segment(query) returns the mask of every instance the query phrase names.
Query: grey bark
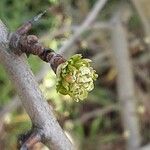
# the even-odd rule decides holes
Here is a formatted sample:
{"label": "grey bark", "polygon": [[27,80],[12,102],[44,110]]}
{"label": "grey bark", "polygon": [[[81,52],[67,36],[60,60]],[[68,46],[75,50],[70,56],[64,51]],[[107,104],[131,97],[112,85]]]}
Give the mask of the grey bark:
{"label": "grey bark", "polygon": [[52,147],[52,149],[58,150],[69,150],[73,149],[73,147],[71,143],[64,133],[57,121],[53,113],[53,111],[44,98],[40,90],[32,72],[31,71],[25,59],[24,55],[20,56],[16,55],[12,52],[10,50],[8,47],[9,40],[8,37],[8,32],[5,26],[0,19],[0,63],[3,65],[7,72],[14,86],[15,87],[23,105],[31,119],[34,126],[40,130],[43,135],[43,141],[49,148]]}
{"label": "grey bark", "polygon": [[120,17],[119,15],[114,18],[113,23],[112,34],[112,38],[113,52],[115,57],[117,70],[118,72],[117,81],[117,85],[118,95],[120,103],[122,119],[122,123],[124,127],[124,132],[126,136],[127,150],[138,150],[140,146],[140,132],[138,119],[137,115],[136,104],[136,99],[134,91],[134,81],[133,77],[132,68],[131,62],[129,57],[128,46],[126,37],[126,33],[124,28],[121,22]]}
{"label": "grey bark", "polygon": [[69,54],[70,50],[70,49],[75,42],[80,36],[83,32],[85,32],[90,25],[94,22],[98,14],[102,9],[106,3],[108,1],[106,0],[97,0],[97,1],[94,6],[92,10],[90,11],[85,20],[82,24],[78,29],[77,32],[75,32],[71,38],[60,48],[59,53],[64,54],[68,57],[70,53]]}

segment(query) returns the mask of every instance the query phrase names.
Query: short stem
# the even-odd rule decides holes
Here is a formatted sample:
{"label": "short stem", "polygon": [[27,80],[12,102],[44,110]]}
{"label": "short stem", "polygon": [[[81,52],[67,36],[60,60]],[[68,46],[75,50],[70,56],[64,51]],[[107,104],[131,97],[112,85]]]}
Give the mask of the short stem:
{"label": "short stem", "polygon": [[15,53],[20,54],[18,53],[23,53],[23,52],[27,54],[31,54],[39,56],[43,61],[50,63],[51,66],[54,72],[56,73],[57,68],[58,66],[66,61],[62,56],[54,52],[52,49],[48,48],[44,48],[44,46],[38,42],[38,38],[36,36],[32,35],[27,35],[29,36],[24,35],[19,36],[18,34],[14,33],[13,33],[10,39],[10,45],[11,49],[15,49]]}

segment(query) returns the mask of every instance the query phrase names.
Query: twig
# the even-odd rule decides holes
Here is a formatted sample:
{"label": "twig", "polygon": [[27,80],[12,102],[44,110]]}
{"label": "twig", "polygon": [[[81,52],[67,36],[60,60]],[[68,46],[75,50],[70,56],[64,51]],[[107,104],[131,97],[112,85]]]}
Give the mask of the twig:
{"label": "twig", "polygon": [[118,105],[112,105],[102,108],[97,109],[82,115],[80,118],[75,120],[74,122],[76,122],[79,123],[77,122],[84,123],[88,121],[88,120],[95,117],[99,117],[104,115],[112,111],[118,111],[119,109]]}
{"label": "twig", "polygon": [[34,128],[42,137],[42,142],[47,144],[49,148],[64,150],[69,150],[73,149],[72,145],[64,133],[57,121],[53,113],[52,108],[51,108],[43,97],[41,91],[40,91],[32,73],[25,61],[24,56],[24,55],[20,56],[16,55],[9,50],[8,49],[8,44],[9,40],[8,37],[8,33],[3,23],[1,21],[0,24],[0,61],[1,63],[5,68],[9,76],[19,95],[21,99],[23,105],[30,117],[34,126]]}
{"label": "twig", "polygon": [[[100,69],[102,65],[100,64],[104,64],[104,60],[107,58],[111,58],[110,57],[112,53],[112,52],[108,50],[109,51],[104,51],[99,53],[95,56],[94,56],[91,58],[93,63],[93,67],[98,71],[100,71]],[[107,62],[105,60],[106,63],[105,64],[107,63],[109,65],[107,66],[111,66],[109,62],[108,63],[108,59]]]}
{"label": "twig", "polygon": [[34,24],[38,21],[40,20],[38,19],[42,19],[41,18],[47,11],[48,10],[44,10],[43,12],[34,17],[32,18],[34,19],[32,19],[27,22],[16,31],[18,33],[21,35],[25,34],[31,29],[33,24]]}
{"label": "twig", "polygon": [[94,22],[98,14],[102,9],[106,3],[108,1],[106,0],[98,0],[95,4],[93,8],[89,14],[88,14],[86,19],[85,20],[79,28],[67,42],[60,48],[59,53],[64,55],[68,57],[69,56],[69,52],[71,47],[80,36],[83,32],[85,32],[90,25]]}
{"label": "twig", "polygon": [[[51,67],[52,68],[55,73],[57,68],[60,64],[61,64],[65,62],[65,59],[60,55],[56,53],[51,49],[50,48],[46,48],[41,44],[38,42],[38,38],[34,35],[22,35],[17,31],[11,35],[10,41],[9,45],[12,50],[14,50],[15,53],[20,55],[21,54],[23,53],[36,55],[40,57],[43,61],[50,63]],[[22,28],[22,30],[24,30],[23,28],[27,28],[26,27],[24,24]],[[27,30],[26,32],[28,32]]]}
{"label": "twig", "polygon": [[[74,33],[81,27],[77,25],[72,25],[74,26],[64,27],[63,27],[56,29],[49,34],[49,33],[44,35],[40,38],[41,40],[46,39],[52,40],[53,39],[58,36],[67,32],[72,32]],[[111,26],[110,26],[109,22],[96,22],[93,24],[88,26],[87,29],[88,30],[93,30],[106,29],[110,29]],[[64,54],[65,56],[65,53]]]}
{"label": "twig", "polygon": [[112,38],[113,48],[113,52],[115,57],[117,70],[118,70],[117,87],[118,91],[118,95],[121,107],[122,121],[126,135],[127,147],[128,150],[135,150],[139,149],[141,140],[140,133],[138,118],[136,112],[136,99],[134,91],[134,81],[133,77],[132,68],[130,61],[129,55],[125,30],[121,22],[121,14],[118,12],[113,19]]}

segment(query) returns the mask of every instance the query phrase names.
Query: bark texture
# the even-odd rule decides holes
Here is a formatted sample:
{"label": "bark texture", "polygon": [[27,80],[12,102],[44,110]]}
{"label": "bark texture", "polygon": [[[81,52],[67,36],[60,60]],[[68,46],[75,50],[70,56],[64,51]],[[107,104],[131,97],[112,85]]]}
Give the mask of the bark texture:
{"label": "bark texture", "polygon": [[52,107],[50,107],[44,98],[32,73],[27,63],[26,62],[24,54],[20,56],[15,54],[10,50],[8,45],[9,41],[8,36],[9,35],[7,29],[4,24],[0,20],[0,62],[4,67],[9,75],[10,78],[20,97],[23,105],[31,119],[33,124],[34,131],[40,135],[41,141],[47,145],[50,149],[50,147],[55,150],[72,150],[73,148],[72,144],[71,143],[64,133],[57,121],[53,113]]}
{"label": "bark texture", "polygon": [[140,141],[141,141],[139,125],[137,114],[136,101],[136,97],[134,91],[134,80],[133,75],[131,62],[129,57],[128,46],[126,37],[126,33],[120,18],[120,14],[117,14],[114,18],[113,23],[112,36],[113,52],[115,57],[116,65],[118,73],[117,80],[117,85],[118,95],[120,102],[120,108],[122,117],[122,123],[124,127],[124,134],[126,139],[127,145],[127,150],[138,150],[140,147]]}

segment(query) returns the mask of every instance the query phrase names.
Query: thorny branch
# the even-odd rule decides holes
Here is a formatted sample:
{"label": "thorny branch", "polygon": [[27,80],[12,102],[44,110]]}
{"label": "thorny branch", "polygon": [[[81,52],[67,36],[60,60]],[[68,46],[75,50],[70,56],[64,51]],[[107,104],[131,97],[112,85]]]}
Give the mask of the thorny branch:
{"label": "thorny branch", "polygon": [[[49,62],[51,66],[55,73],[56,73],[56,70],[59,65],[65,62],[65,59],[60,55],[55,53],[53,50],[44,48],[38,41],[38,38],[34,35],[27,35],[28,31],[32,28],[32,26],[42,15],[46,13],[46,11],[44,11],[44,12],[33,18],[33,19],[26,23],[22,26],[14,33],[12,33],[9,39],[9,45],[10,49],[14,51],[15,54],[20,55],[23,53],[30,54],[38,55],[43,61]],[[26,148],[28,148],[32,146],[30,143],[34,144],[35,142],[32,141],[39,141],[42,139],[43,135],[42,131],[38,130],[39,131],[35,134],[34,130],[33,133],[27,135],[30,137],[25,137],[21,143],[23,149]],[[39,134],[40,138],[36,140],[35,139],[37,134]],[[96,8],[97,12],[99,10],[97,6]],[[34,127],[33,129],[37,128],[38,127]],[[35,125],[37,126],[36,124],[32,124],[35,126]],[[33,119],[32,115],[31,118]],[[34,120],[33,121],[34,123]],[[32,133],[32,130],[31,131]]]}
{"label": "thorny branch", "polygon": [[[25,53],[28,54],[38,55],[43,61],[48,62],[49,62],[51,66],[55,73],[57,68],[60,64],[65,62],[65,60],[61,55],[57,54],[51,49],[50,48],[48,49],[44,48],[38,41],[38,38],[36,36],[32,35],[24,35],[22,36],[15,33],[13,34],[12,35],[10,41],[10,47],[15,50],[16,53],[20,52],[18,51],[20,50]],[[19,35],[19,37],[18,41],[15,39],[18,37]]]}
{"label": "thorny branch", "polygon": [[34,35],[27,35],[28,31],[33,27],[31,26],[47,12],[45,10],[44,12],[35,17],[34,18],[23,25],[14,33],[13,32],[10,38],[10,42],[9,45],[11,49],[13,49],[16,54],[20,54],[25,53],[28,55],[29,54],[38,55],[43,61],[48,62],[49,62],[51,66],[55,73],[57,68],[60,64],[65,62],[65,59],[60,55],[55,53],[52,49],[48,48],[48,49],[43,47],[43,45],[39,43],[38,38]]}
{"label": "thorny branch", "polygon": [[[68,51],[69,47],[65,45],[72,45],[71,43],[73,42],[74,43],[77,38],[85,31],[87,30],[85,29],[88,29],[92,22],[94,22],[95,19],[98,14],[104,6],[106,4],[107,0],[99,0],[95,5],[89,14],[81,26],[79,26],[78,31],[80,28],[80,30],[77,36],[75,35],[72,37],[73,41],[72,41],[70,37],[70,39],[68,43],[68,44],[63,45],[61,49],[60,48],[59,53],[63,53],[67,50]],[[37,16],[36,16],[31,20],[22,26],[17,31],[17,35],[19,31],[19,35],[20,33],[21,35],[27,33],[31,28],[34,23],[38,21],[38,19],[39,19],[46,13],[47,13],[48,10],[43,11],[42,13]],[[106,28],[109,27],[107,28],[111,27],[109,25],[104,23],[104,25],[102,22],[102,26],[100,23],[100,27],[107,26]],[[69,56],[67,54],[68,52],[64,54],[65,56]]]}
{"label": "thorny branch", "polygon": [[[54,116],[52,109],[43,98],[41,91],[40,91],[31,71],[27,65],[25,59],[24,55],[20,56],[16,55],[9,50],[8,42],[9,44],[9,41],[11,46],[12,41],[10,42],[13,38],[12,38],[14,34],[18,35],[16,36],[18,43],[16,42],[14,47],[12,46],[14,48],[21,45],[22,47],[18,47],[19,48],[24,48],[21,44],[21,41],[26,37],[25,33],[31,28],[31,23],[29,22],[22,28],[19,29],[20,34],[16,33],[12,34],[11,38],[8,37],[8,32],[5,26],[1,21],[0,23],[0,61],[5,68],[9,75],[21,99],[23,105],[30,117],[32,121],[33,125],[32,134],[30,134],[29,138],[23,138],[22,145],[21,149],[28,149],[34,145],[31,145],[39,141],[40,141],[46,144],[49,148],[56,149],[68,150],[73,149],[73,147],[71,143],[66,136],[59,125]],[[54,55],[52,51],[52,58],[53,56]],[[27,40],[25,43],[27,44],[28,47]],[[31,37],[33,36],[28,36]],[[41,138],[36,138],[39,137]]]}

